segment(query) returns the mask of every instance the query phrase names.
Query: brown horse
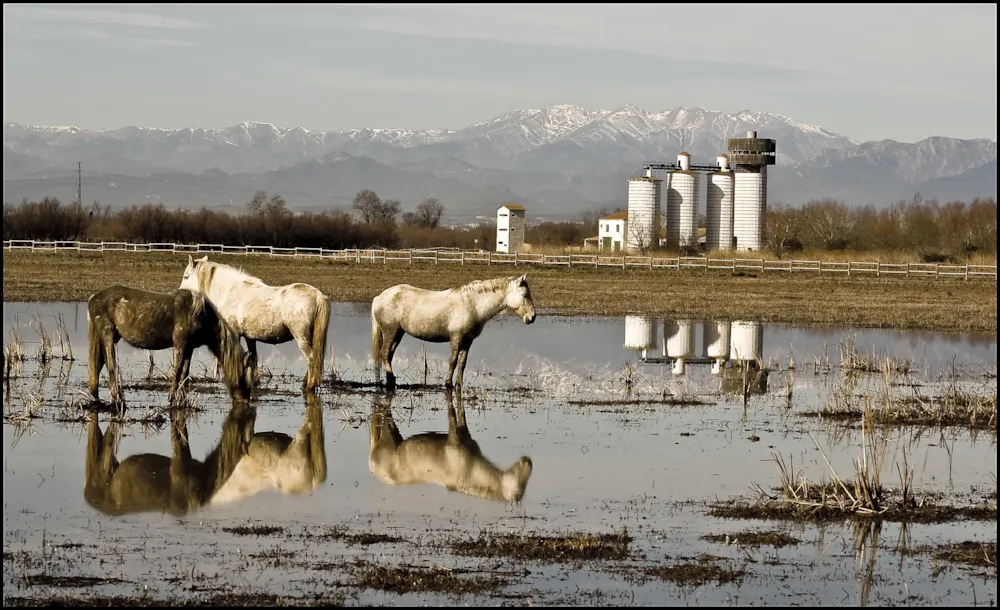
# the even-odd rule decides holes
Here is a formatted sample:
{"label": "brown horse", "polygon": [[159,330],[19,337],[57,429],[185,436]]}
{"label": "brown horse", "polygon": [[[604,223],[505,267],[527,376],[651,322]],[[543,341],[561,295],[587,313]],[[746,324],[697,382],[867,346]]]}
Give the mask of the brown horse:
{"label": "brown horse", "polygon": [[120,433],[120,421],[112,420],[105,434],[101,433],[97,413],[89,413],[84,498],[89,505],[105,514],[118,515],[151,511],[162,511],[177,516],[183,516],[205,505],[226,482],[248,451],[254,431],[256,408],[244,401],[236,399],[224,422],[220,442],[203,462],[192,458],[188,438],[186,416],[182,410],[172,410],[170,428],[172,456],[145,453],[130,456],[120,463],[116,456]]}
{"label": "brown horse", "polygon": [[89,389],[93,400],[98,401],[98,383],[101,370],[107,364],[112,400],[120,405],[123,401],[119,385],[117,360],[115,354],[117,342],[122,338],[133,347],[149,350],[159,350],[173,347],[174,359],[169,399],[172,404],[189,375],[191,358],[196,347],[207,346],[222,364],[225,380],[231,397],[249,399],[252,383],[247,356],[240,343],[239,337],[225,321],[211,302],[202,295],[183,289],[168,293],[152,292],[119,285],[114,285],[92,295],[88,302],[89,348]]}
{"label": "brown horse", "polygon": [[380,405],[377,398],[373,405],[369,424],[370,434],[369,467],[372,474],[389,485],[403,485],[417,483],[431,483],[443,486],[449,490],[484,499],[520,503],[533,469],[531,458],[524,456],[506,470],[499,468],[483,456],[478,444],[469,434],[459,389],[458,394],[458,409],[456,413],[451,391],[447,391],[448,433],[432,432],[414,435],[404,440],[397,429],[391,414],[391,397],[386,398],[387,402]]}

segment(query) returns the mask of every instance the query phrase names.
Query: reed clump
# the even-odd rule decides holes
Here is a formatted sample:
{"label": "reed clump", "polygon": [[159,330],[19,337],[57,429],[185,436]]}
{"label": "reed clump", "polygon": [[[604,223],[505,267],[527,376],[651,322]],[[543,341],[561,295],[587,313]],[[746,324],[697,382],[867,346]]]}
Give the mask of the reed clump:
{"label": "reed clump", "polygon": [[902,382],[898,381],[900,370],[884,363],[880,375],[865,392],[857,392],[858,378],[850,373],[843,376],[840,387],[834,390],[818,412],[807,414],[832,420],[855,421],[864,418],[865,406],[871,406],[873,423],[887,425],[958,426],[976,430],[997,430],[997,390],[995,378],[986,377],[977,382],[972,379],[962,379],[957,373],[949,375],[945,381],[929,385],[938,391],[929,394],[923,390],[924,384],[918,383],[907,374],[902,374]]}

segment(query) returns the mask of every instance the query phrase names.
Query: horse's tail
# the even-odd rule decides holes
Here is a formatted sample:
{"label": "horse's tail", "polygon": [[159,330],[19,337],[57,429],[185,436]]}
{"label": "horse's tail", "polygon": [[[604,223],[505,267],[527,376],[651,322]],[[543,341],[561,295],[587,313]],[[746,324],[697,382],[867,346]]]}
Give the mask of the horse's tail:
{"label": "horse's tail", "polygon": [[246,353],[240,342],[240,336],[226,321],[214,306],[205,299],[205,309],[213,311],[218,331],[218,348],[217,359],[221,355],[222,365],[224,378],[231,395],[237,394],[242,398],[250,398],[251,384]]}
{"label": "horse's tail", "polygon": [[382,362],[382,354],[384,338],[376,315],[376,306],[377,298],[373,301],[371,311],[372,335],[372,356],[375,368],[376,374],[380,374]]}
{"label": "horse's tail", "polygon": [[313,356],[309,365],[314,383],[318,385],[322,379],[326,349],[327,338],[330,315],[330,305],[324,294],[320,293],[317,304],[318,309],[313,328],[312,346],[313,350]]}

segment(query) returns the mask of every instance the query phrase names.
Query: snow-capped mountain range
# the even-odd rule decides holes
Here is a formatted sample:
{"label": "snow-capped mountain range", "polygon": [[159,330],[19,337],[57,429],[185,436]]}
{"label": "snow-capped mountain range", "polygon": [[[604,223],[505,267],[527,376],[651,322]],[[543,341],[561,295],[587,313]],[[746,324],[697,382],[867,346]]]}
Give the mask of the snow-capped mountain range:
{"label": "snow-capped mountain range", "polygon": [[[163,186],[159,190],[187,188],[166,198],[175,204],[247,198],[242,191],[259,187],[283,193],[294,206],[297,192],[302,207],[328,207],[366,187],[410,203],[430,195],[469,208],[518,200],[556,211],[614,204],[624,199],[624,178],[648,161],[673,160],[682,149],[707,162],[726,149],[726,140],[756,129],[758,136],[777,139],[778,167],[774,169],[768,198],[806,199],[835,193],[859,203],[888,203],[882,199],[912,195],[912,189],[927,180],[955,177],[996,160],[996,141],[933,137],[914,144],[890,141],[858,143],[847,136],[777,114],[744,110],[733,114],[696,107],[649,112],[628,104],[613,110],[589,110],[575,105],[559,105],[541,109],[517,110],[458,130],[354,129],[328,132],[247,121],[225,128],[156,129],[133,126],[103,130],[4,123],[4,201],[42,196],[45,188],[60,189],[59,182],[73,175],[77,161],[82,161],[92,190],[120,203],[150,201],[150,183]],[[876,184],[859,183],[841,171],[851,167],[877,176]],[[104,186],[104,175],[119,177],[114,187]]]}

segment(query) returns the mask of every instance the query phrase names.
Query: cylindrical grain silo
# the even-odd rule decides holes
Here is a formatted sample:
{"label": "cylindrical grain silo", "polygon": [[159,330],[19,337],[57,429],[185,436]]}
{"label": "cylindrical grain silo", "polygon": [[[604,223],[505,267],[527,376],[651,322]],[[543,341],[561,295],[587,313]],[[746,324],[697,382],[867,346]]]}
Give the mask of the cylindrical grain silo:
{"label": "cylindrical grain silo", "polygon": [[624,349],[631,350],[642,350],[655,349],[657,345],[657,320],[653,317],[634,315],[625,315],[625,340]]}
{"label": "cylindrical grain silo", "polygon": [[719,170],[708,174],[706,182],[706,250],[732,250],[734,211],[734,173],[728,168],[728,157],[724,155],[718,155]]}
{"label": "cylindrical grain silo", "polygon": [[727,321],[720,321],[716,322],[705,322],[703,328],[703,344],[707,358],[713,358],[712,375],[718,375],[725,361],[729,359],[730,353],[730,336],[731,322]]}
{"label": "cylindrical grain silo", "polygon": [[756,131],[748,131],[746,138],[734,138],[729,140],[729,162],[735,173],[734,188],[734,211],[733,230],[737,251],[759,251],[765,246],[765,219],[767,195],[767,165],[775,165],[776,143],[773,139],[757,138]]}
{"label": "cylindrical grain silo", "polygon": [[766,175],[763,171],[735,171],[733,206],[733,233],[736,243],[736,251],[760,251],[763,247],[763,229],[766,199],[765,183]]}
{"label": "cylindrical grain silo", "polygon": [[753,361],[762,361],[763,327],[761,323],[753,321],[732,321],[730,336],[730,355],[734,361],[743,363]]}
{"label": "cylindrical grain silo", "polygon": [[681,151],[678,155],[678,164],[681,169],[670,172],[670,181],[667,194],[667,247],[693,248],[697,246],[697,237],[700,187],[700,172],[690,171],[690,154]]}
{"label": "cylindrical grain silo", "polygon": [[674,359],[673,374],[678,375],[684,375],[686,361],[695,357],[695,342],[694,323],[690,320],[678,320],[671,322],[665,322],[664,333],[667,356]]}
{"label": "cylindrical grain silo", "polygon": [[662,181],[656,178],[648,177],[633,177],[628,180],[628,216],[626,224],[625,246],[628,251],[645,251],[658,244]]}

